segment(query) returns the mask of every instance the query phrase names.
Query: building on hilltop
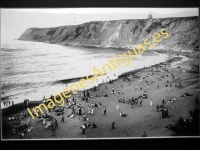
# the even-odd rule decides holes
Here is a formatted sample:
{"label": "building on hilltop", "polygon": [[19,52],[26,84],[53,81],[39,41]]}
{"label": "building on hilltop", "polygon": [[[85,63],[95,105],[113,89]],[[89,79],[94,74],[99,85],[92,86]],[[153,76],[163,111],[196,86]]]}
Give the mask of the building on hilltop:
{"label": "building on hilltop", "polygon": [[150,15],[149,13],[148,18],[148,19],[152,19],[153,18],[151,13]]}

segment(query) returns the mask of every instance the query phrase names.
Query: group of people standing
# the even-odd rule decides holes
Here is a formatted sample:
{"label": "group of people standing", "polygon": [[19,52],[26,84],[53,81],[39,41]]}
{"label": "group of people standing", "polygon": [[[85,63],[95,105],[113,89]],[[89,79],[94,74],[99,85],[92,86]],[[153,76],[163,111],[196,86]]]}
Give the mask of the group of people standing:
{"label": "group of people standing", "polygon": [[4,102],[4,107],[7,106],[13,106],[14,105],[14,101],[4,101],[3,104]]}
{"label": "group of people standing", "polygon": [[83,94],[83,96],[86,97],[88,97],[89,99],[90,95],[90,94],[88,90],[86,92],[84,89]]}

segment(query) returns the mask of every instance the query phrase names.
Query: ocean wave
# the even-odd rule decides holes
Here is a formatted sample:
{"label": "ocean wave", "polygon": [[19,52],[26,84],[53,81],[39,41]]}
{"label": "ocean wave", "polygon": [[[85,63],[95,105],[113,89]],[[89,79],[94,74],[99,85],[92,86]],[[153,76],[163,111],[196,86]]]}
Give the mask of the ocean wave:
{"label": "ocean wave", "polygon": [[[64,84],[73,83],[79,81],[81,79],[85,79],[86,81],[87,77],[85,75],[84,77],[79,77],[67,79],[59,80],[55,81],[50,85],[60,84]],[[94,75],[90,75],[89,77],[88,75],[88,78],[90,78],[94,77]]]}

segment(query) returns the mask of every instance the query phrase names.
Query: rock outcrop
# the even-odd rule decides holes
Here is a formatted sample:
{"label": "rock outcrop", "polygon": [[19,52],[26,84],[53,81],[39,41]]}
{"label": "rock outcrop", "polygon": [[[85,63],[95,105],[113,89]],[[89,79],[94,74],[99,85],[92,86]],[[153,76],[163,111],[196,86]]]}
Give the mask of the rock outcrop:
{"label": "rock outcrop", "polygon": [[106,47],[125,48],[129,48],[140,43],[143,43],[143,39],[147,39],[152,43],[154,33],[158,32],[165,27],[165,31],[169,33],[169,35],[167,39],[162,40],[162,42],[156,44],[152,49],[175,50],[189,50],[194,49],[199,47],[199,39],[198,16],[193,17],[171,18],[143,19],[126,20],[108,21],[95,21],[82,24],[79,25],[65,26],[50,28],[29,28],[20,36],[19,40],[31,41],[44,42],[56,44],[70,45],[75,46],[83,46]]}

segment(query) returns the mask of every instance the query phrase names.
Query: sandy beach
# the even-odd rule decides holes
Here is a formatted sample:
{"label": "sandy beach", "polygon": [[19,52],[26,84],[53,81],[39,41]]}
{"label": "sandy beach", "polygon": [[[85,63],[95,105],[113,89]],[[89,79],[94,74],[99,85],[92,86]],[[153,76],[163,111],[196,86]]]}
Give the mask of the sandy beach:
{"label": "sandy beach", "polygon": [[[20,122],[18,126],[21,126],[28,123],[29,118],[31,121],[30,126],[34,128],[30,132],[26,132],[23,139],[57,139],[61,138],[65,139],[78,138],[114,138],[141,137],[145,131],[148,137],[171,137],[174,133],[165,127],[170,124],[174,124],[179,117],[187,118],[190,117],[189,112],[193,110],[196,106],[195,102],[195,98],[199,96],[199,71],[199,58],[191,58],[185,57],[186,53],[179,53],[180,60],[172,58],[177,57],[177,52],[171,53],[169,52],[164,52],[169,55],[169,59],[164,63],[157,64],[147,68],[140,69],[123,74],[117,79],[113,81],[113,84],[103,83],[98,86],[96,92],[91,89],[88,90],[93,97],[89,98],[88,102],[82,99],[81,94],[83,95],[82,91],[79,91],[77,95],[73,95],[76,99],[77,104],[81,104],[84,108],[83,111],[89,119],[88,121],[82,121],[82,115],[78,115],[77,111],[75,111],[75,117],[67,117],[72,113],[72,108],[66,109],[70,106],[68,102],[65,103],[64,115],[65,117],[64,122],[61,122],[62,115],[57,116],[55,112],[50,113],[52,116],[58,120],[58,127],[53,136],[50,129],[46,129],[41,120],[37,118],[33,119],[28,115]],[[20,104],[18,104],[2,110],[2,120],[3,124],[10,124],[8,128],[2,131],[2,139],[20,139],[20,135],[18,133],[14,134],[12,132],[12,123],[17,122],[16,120],[10,121],[9,122],[8,117],[16,115],[28,110]],[[169,110],[169,117],[162,118],[161,110],[157,112],[156,106],[162,104],[163,98],[165,102],[164,106]],[[84,135],[82,133],[82,129],[80,128],[83,124],[88,122],[95,123],[98,128],[87,128]],[[92,115],[88,114],[88,107],[91,107],[92,103],[102,104],[102,107],[94,107],[94,114]],[[139,101],[138,105],[131,105],[130,100],[128,99],[137,98]],[[35,106],[42,102],[30,102],[29,108]],[[122,79],[128,75],[130,75],[130,84]],[[146,91],[147,93],[147,98],[138,98],[138,97]],[[167,100],[175,96],[176,100],[171,103],[167,103]],[[176,83],[182,83],[183,88],[174,87]],[[187,92],[192,93],[192,96],[180,97]],[[119,97],[124,97],[126,103],[119,102]],[[121,117],[119,112],[124,112],[128,115],[125,117]],[[115,122],[115,129],[111,131],[111,126],[112,122]],[[111,94],[112,88],[117,91],[115,94]],[[105,116],[103,115],[105,107],[107,111]],[[150,106],[150,100],[152,100],[152,106]],[[108,97],[102,96],[107,93]],[[119,91],[124,94],[118,94]],[[167,83],[168,87],[164,87]],[[119,109],[117,111],[117,104]]]}

